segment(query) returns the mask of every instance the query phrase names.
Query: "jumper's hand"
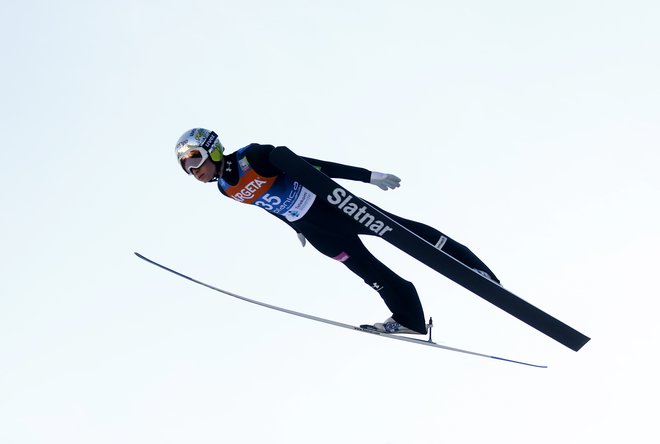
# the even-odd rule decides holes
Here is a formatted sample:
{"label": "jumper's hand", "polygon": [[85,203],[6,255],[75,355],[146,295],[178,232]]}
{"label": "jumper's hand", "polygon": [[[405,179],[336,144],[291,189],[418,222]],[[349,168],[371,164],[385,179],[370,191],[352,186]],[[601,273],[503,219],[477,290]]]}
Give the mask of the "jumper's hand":
{"label": "jumper's hand", "polygon": [[302,233],[297,233],[297,236],[302,245],[302,247],[305,247],[306,243],[306,239]]}
{"label": "jumper's hand", "polygon": [[376,172],[371,173],[370,183],[377,186],[383,190],[394,189],[400,186],[401,179],[394,175]]}

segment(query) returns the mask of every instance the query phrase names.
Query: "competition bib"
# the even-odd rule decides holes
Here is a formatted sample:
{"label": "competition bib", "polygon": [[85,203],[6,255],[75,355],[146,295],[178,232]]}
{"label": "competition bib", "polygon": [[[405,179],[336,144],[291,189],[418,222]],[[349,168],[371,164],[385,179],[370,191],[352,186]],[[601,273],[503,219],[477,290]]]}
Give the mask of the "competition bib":
{"label": "competition bib", "polygon": [[243,153],[245,148],[238,151],[239,174],[239,182],[235,185],[231,185],[222,179],[218,179],[218,186],[230,197],[239,202],[259,206],[270,212],[283,216],[290,222],[296,221],[304,216],[312,205],[316,197],[313,193],[294,180],[285,175],[281,176],[267,177],[260,176],[250,165]]}

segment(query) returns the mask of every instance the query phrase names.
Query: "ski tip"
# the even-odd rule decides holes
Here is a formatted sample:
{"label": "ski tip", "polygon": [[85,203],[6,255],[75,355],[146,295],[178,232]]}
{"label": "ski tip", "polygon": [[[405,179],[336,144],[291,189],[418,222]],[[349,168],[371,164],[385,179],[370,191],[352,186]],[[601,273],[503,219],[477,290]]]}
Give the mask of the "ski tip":
{"label": "ski tip", "polygon": [[135,255],[139,258],[147,262],[153,262],[153,261],[149,259],[140,253],[138,252],[134,252]]}

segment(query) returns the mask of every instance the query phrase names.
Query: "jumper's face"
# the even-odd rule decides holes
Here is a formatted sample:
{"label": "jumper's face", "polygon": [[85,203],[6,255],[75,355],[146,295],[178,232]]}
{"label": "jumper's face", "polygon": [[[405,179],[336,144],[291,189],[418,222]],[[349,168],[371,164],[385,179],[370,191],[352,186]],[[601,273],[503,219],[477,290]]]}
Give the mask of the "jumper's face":
{"label": "jumper's face", "polygon": [[195,178],[201,182],[209,182],[214,178],[216,170],[216,166],[210,158],[208,158],[197,168],[191,168],[190,170],[192,174]]}

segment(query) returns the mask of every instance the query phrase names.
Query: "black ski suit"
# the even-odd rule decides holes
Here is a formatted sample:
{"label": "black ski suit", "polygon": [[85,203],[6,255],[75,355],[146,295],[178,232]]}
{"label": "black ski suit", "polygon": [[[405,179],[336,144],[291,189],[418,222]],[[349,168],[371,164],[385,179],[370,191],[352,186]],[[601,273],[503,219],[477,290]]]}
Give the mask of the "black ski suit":
{"label": "black ski suit", "polygon": [[[319,252],[342,263],[354,273],[363,279],[365,283],[378,292],[391,312],[394,319],[404,326],[421,333],[426,333],[426,322],[422,306],[414,285],[396,274],[371,254],[358,236],[376,234],[342,214],[321,199],[315,199],[302,218],[291,222],[280,215],[272,213],[303,235]],[[232,198],[225,187],[238,185],[239,181],[239,163],[247,163],[260,177],[267,178],[282,176],[285,174],[270,162],[269,155],[275,146],[252,144],[242,150],[225,156],[224,168],[220,172],[219,189],[225,195]],[[405,219],[376,207],[392,219],[467,266],[487,272],[493,280],[498,280],[488,267],[466,247],[433,228],[415,221]],[[370,183],[371,172],[367,169],[302,157],[309,163],[331,178],[339,178]]]}

